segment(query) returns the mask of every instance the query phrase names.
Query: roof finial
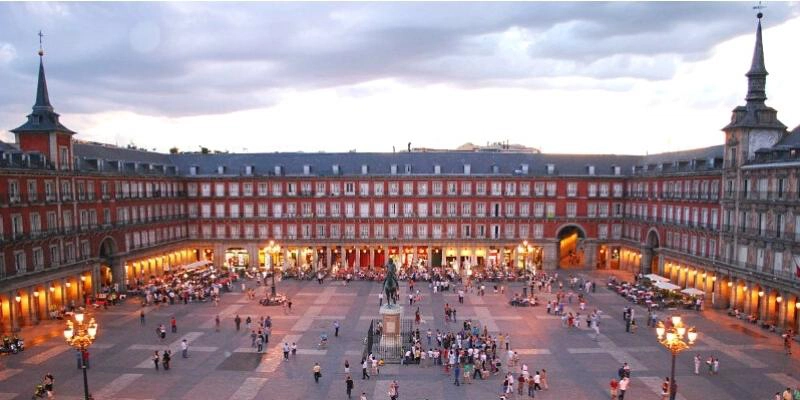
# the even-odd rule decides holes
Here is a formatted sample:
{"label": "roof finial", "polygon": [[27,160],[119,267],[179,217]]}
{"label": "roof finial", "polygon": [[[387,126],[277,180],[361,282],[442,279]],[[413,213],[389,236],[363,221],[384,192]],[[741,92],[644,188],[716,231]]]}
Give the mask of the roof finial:
{"label": "roof finial", "polygon": [[758,4],[759,5],[753,6],[753,9],[758,10],[757,15],[756,15],[759,20],[763,17],[763,13],[760,11],[768,6],[764,5],[762,5],[762,1],[759,1]]}
{"label": "roof finial", "polygon": [[42,44],[43,37],[45,36],[41,30],[38,32],[39,40],[39,48],[38,53],[41,58],[44,54],[44,52]]}

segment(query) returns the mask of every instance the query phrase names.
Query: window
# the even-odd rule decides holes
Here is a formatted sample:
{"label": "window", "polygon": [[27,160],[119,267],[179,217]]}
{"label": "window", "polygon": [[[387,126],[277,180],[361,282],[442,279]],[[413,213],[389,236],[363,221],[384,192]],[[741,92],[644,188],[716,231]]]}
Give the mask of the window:
{"label": "window", "polygon": [[557,187],[556,182],[547,182],[546,184],[547,196],[550,197],[555,197],[556,195]]}
{"label": "window", "polygon": [[481,196],[486,195],[486,183],[484,182],[478,182],[476,185],[476,194]]}
{"label": "window", "polygon": [[419,217],[423,217],[423,218],[428,216],[428,203],[424,202],[419,202],[421,203],[417,203],[417,212]]}
{"label": "window", "polygon": [[355,183],[353,182],[345,182],[344,187],[345,195],[350,196],[356,195],[355,194]]}
{"label": "window", "polygon": [[516,183],[514,182],[506,182],[505,187],[505,191],[506,195],[511,196],[515,196],[516,194]]}
{"label": "window", "polygon": [[546,203],[546,212],[547,218],[554,218],[556,215],[556,204],[551,202],[547,202],[549,203]]}
{"label": "window", "polygon": [[33,257],[33,265],[36,270],[42,269],[44,266],[44,257],[42,248],[38,247],[33,249],[32,253]]}
{"label": "window", "polygon": [[403,195],[406,196],[412,196],[413,194],[413,182],[403,182]]}
{"label": "window", "polygon": [[443,186],[441,181],[434,181],[432,184],[432,189],[433,195],[437,196],[442,194]]}
{"label": "window", "polygon": [[359,192],[360,196],[369,196],[369,182],[360,182],[359,185]]}
{"label": "window", "polygon": [[567,197],[576,197],[577,195],[577,186],[578,186],[577,182],[568,182],[567,185]]}
{"label": "window", "polygon": [[378,224],[373,226],[374,236],[377,239],[382,239],[384,236],[384,225],[380,224]]}
{"label": "window", "polygon": [[500,196],[502,193],[502,186],[501,182],[492,182],[491,185],[491,195],[494,196]]}
{"label": "window", "polygon": [[239,195],[239,183],[235,182],[231,182],[230,184],[229,182],[229,196],[232,197],[238,197]]}
{"label": "window", "polygon": [[526,182],[522,182],[521,184],[520,182],[520,195],[523,196],[529,196],[530,194],[530,183]]}
{"label": "window", "polygon": [[600,224],[599,226],[598,224],[598,238],[601,239],[607,239],[608,237],[608,225],[604,224]]}
{"label": "window", "polygon": [[471,202],[462,202],[461,205],[461,214],[463,217],[467,217],[471,216],[472,204]]}
{"label": "window", "polygon": [[359,215],[361,218],[365,218],[369,217],[369,214],[370,206],[369,202],[362,202],[360,203],[359,204]]}
{"label": "window", "polygon": [[417,185],[417,189],[418,195],[423,196],[427,196],[428,192],[428,183],[426,182],[418,182]]}
{"label": "window", "polygon": [[383,196],[384,192],[384,184],[381,182],[378,182],[374,183],[374,192],[375,196]]}
{"label": "window", "polygon": [[541,224],[534,224],[533,227],[533,236],[535,239],[539,239],[543,238],[543,225]]}
{"label": "window", "polygon": [[397,196],[399,193],[399,183],[397,182],[389,182],[389,195],[392,196]]}
{"label": "window", "polygon": [[27,193],[28,201],[32,202],[36,202],[38,197],[37,188],[37,182],[34,180],[28,180],[27,183]]}
{"label": "window", "polygon": [[242,188],[243,186],[243,195],[249,197],[249,196],[253,196],[253,184],[248,182],[249,183],[243,183]]}
{"label": "window", "polygon": [[593,218],[597,216],[597,205],[594,203],[587,203],[587,217]]}
{"label": "window", "polygon": [[567,217],[571,217],[572,218],[576,217],[577,211],[577,204],[575,203],[567,203],[566,207],[566,211]]}
{"label": "window", "polygon": [[534,204],[534,217],[540,218],[544,216],[544,203],[538,202]]}
{"label": "window", "polygon": [[467,196],[471,195],[472,189],[472,183],[468,181],[466,181],[461,183],[461,193],[463,196]]}
{"label": "window", "polygon": [[268,187],[267,183],[258,183],[258,196],[267,196],[268,194]]}
{"label": "window", "polygon": [[223,183],[216,183],[215,186],[215,196],[218,197],[224,197],[225,195],[225,184]]}
{"label": "window", "polygon": [[380,218],[384,217],[384,203],[380,202],[377,202],[373,204],[374,214],[374,216]]}
{"label": "window", "polygon": [[26,260],[26,256],[24,251],[15,251],[14,253],[14,257],[15,269],[17,273],[22,273],[26,271],[27,269]]}
{"label": "window", "polygon": [[450,195],[456,195],[457,193],[457,183],[452,181],[448,182],[447,183],[447,194]]}
{"label": "window", "polygon": [[296,196],[297,194],[297,184],[294,182],[287,182],[286,185],[286,191],[288,196]]}
{"label": "window", "polygon": [[530,213],[530,204],[526,202],[524,203],[520,203],[519,206],[519,213],[521,217],[528,217]]}

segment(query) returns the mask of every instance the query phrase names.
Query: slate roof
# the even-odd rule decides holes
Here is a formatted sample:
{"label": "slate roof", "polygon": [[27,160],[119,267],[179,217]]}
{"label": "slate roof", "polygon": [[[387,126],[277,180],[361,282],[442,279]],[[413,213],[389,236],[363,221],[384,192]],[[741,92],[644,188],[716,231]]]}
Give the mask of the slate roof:
{"label": "slate roof", "polygon": [[778,142],[774,147],[783,146],[790,148],[800,148],[800,125],[795,128],[787,135]]}
{"label": "slate roof", "polygon": [[642,159],[641,164],[654,164],[671,163],[677,161],[706,160],[717,158],[723,158],[724,154],[724,145],[716,145],[716,146],[672,152],[659,153],[650,155],[643,156]]}
{"label": "slate roof", "polygon": [[72,134],[76,134],[59,122],[59,114],[55,112],[50,102],[47,87],[45,74],[42,60],[40,57],[40,62],[37,87],[37,93],[35,103],[33,107],[33,112],[27,116],[27,121],[22,125],[10,131],[16,133],[29,132],[44,132],[57,131]]}
{"label": "slate roof", "polygon": [[99,159],[113,161],[138,162],[143,162],[153,164],[162,164],[166,165],[171,164],[170,155],[166,154],[141,150],[131,149],[91,142],[85,142],[75,141],[73,144],[73,151],[76,157],[91,159]]}

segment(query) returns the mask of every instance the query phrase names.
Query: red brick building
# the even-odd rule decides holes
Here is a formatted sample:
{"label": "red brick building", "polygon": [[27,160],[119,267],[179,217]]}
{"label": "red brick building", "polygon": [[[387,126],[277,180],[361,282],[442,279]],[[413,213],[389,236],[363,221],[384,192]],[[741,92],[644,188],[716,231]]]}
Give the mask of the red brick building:
{"label": "red brick building", "polygon": [[[465,275],[488,268],[511,272],[523,270],[592,267],[665,274],[681,286],[702,289],[716,307],[740,307],[766,321],[797,328],[798,280],[793,261],[798,252],[798,156],[800,132],[788,133],[764,104],[758,88],[765,80],[759,23],[754,66],[751,70],[748,105],[734,110],[734,122],[726,128],[725,146],[645,156],[571,155],[478,151],[363,153],[165,154],[74,140],[74,133],[62,125],[50,102],[41,61],[35,105],[26,122],[15,130],[16,144],[0,144],[0,252],[0,322],[5,330],[47,318],[47,311],[97,292],[102,285],[123,286],[132,280],[200,260],[208,260],[219,266],[279,268],[285,271],[351,268],[358,270],[381,268],[391,255],[403,268],[448,266]],[[761,186],[765,178],[765,197],[751,198],[752,188]],[[746,155],[737,144],[755,137]],[[736,222],[739,214],[750,221],[745,226]],[[746,203],[753,214],[741,214]],[[748,117],[768,122],[750,124]],[[764,226],[760,234],[747,231]]]}

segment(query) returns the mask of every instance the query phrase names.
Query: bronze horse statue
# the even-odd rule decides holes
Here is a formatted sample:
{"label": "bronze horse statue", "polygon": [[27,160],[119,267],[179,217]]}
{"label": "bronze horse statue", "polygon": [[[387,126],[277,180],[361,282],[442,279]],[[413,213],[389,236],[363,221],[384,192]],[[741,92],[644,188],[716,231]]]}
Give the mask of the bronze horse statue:
{"label": "bronze horse statue", "polygon": [[397,293],[399,289],[399,285],[396,274],[396,268],[394,264],[392,259],[390,258],[386,267],[386,276],[383,283],[383,288],[386,296],[387,302],[387,306],[392,306],[390,305],[394,302],[396,306],[396,299]]}

